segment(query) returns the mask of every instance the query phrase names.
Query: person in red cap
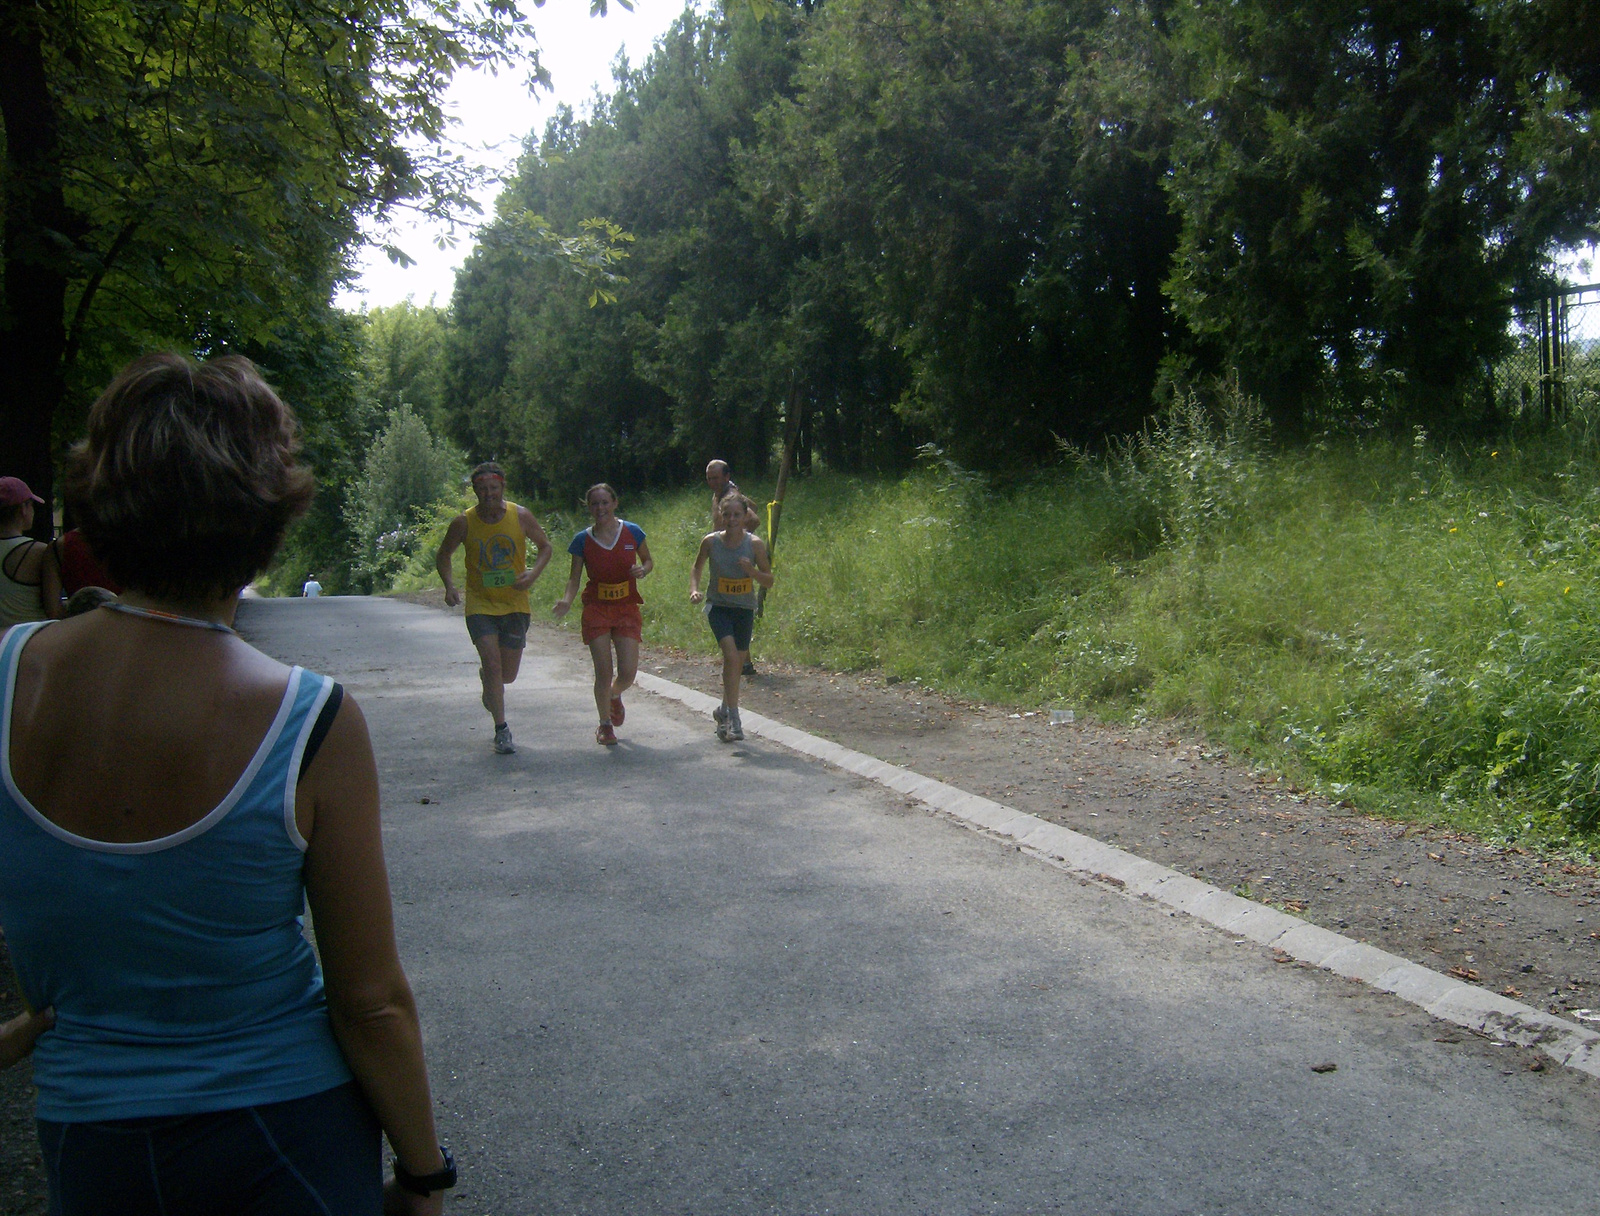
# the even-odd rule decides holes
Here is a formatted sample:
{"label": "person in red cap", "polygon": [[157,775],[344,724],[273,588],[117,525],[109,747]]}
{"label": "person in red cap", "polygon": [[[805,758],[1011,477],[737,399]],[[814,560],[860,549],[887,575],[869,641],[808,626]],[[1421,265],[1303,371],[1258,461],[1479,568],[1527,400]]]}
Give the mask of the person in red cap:
{"label": "person in red cap", "polygon": [[46,561],[48,545],[27,535],[35,520],[35,504],[44,504],[22,479],[12,476],[0,477],[0,631],[20,623],[59,618],[61,591],[54,563]]}

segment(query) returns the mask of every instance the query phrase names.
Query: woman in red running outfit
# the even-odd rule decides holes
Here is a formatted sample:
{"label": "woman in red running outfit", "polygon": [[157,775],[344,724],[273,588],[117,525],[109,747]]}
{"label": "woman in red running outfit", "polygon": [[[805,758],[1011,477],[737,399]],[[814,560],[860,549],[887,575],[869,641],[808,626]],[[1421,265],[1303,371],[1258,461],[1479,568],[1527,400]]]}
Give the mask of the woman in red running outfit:
{"label": "woman in red running outfit", "polygon": [[[617,518],[617,496],[611,485],[600,483],[592,486],[584,497],[593,522],[568,545],[572,560],[569,580],[561,599],[552,606],[552,614],[559,619],[569,611],[585,570],[589,579],[582,595],[581,639],[590,648],[595,670],[594,695],[599,717],[596,742],[608,746],[617,744],[614,727],[622,724],[625,712],[621,697],[636,677],[642,626],[637,580],[647,576],[654,567],[640,526]],[[617,657],[614,671],[612,657],[613,647]]]}

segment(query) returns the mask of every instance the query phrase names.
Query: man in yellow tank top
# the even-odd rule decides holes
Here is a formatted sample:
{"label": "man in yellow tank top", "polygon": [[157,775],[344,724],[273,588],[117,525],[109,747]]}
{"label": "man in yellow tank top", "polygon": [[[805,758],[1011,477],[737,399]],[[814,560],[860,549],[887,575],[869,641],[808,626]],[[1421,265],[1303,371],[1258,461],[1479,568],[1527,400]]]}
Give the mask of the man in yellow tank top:
{"label": "man in yellow tank top", "polygon": [[[470,479],[478,503],[452,522],[436,555],[436,567],[444,584],[446,604],[453,607],[463,599],[453,580],[452,559],[456,549],[465,544],[466,587],[465,606],[467,629],[481,659],[482,702],[494,722],[494,750],[505,755],[516,751],[505,715],[504,690],[517,676],[530,618],[529,587],[539,578],[552,556],[552,546],[540,523],[528,509],[504,499],[504,471],[499,465],[489,461],[474,468]],[[538,552],[532,569],[527,567],[526,547],[531,539]]]}

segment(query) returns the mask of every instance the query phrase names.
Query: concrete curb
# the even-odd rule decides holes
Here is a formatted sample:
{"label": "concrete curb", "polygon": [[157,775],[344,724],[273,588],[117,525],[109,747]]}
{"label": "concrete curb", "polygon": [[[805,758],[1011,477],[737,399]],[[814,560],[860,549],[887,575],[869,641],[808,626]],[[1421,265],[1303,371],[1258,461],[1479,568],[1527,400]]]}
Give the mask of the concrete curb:
{"label": "concrete curb", "polygon": [[[750,712],[742,713],[744,730],[907,795],[973,829],[1008,839],[1048,864],[1178,910],[1300,961],[1388,992],[1441,1019],[1478,1033],[1536,1049],[1563,1065],[1600,1078],[1600,1033],[1294,917],[1045,820]],[[639,673],[638,687],[707,715],[719,704],[714,698],[653,675]]]}

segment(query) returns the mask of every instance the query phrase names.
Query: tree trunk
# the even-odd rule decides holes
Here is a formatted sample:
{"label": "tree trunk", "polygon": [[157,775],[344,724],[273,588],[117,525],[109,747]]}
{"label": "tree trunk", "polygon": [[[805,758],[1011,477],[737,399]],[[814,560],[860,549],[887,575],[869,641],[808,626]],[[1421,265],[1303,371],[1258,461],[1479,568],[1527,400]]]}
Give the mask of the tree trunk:
{"label": "tree trunk", "polygon": [[7,1],[0,6],[0,116],[4,120],[6,152],[3,244],[4,294],[0,325],[0,475],[20,476],[48,505],[36,513],[35,533],[46,538],[51,532],[53,491],[52,421],[64,391],[65,306],[70,218],[65,202],[55,106],[49,91],[42,49],[41,13],[37,7]]}

